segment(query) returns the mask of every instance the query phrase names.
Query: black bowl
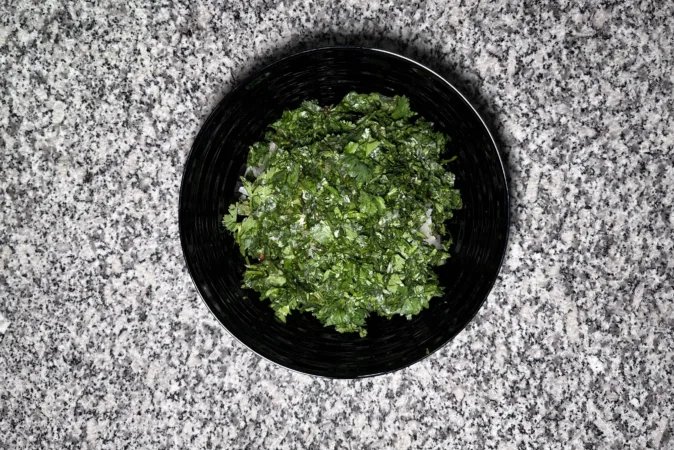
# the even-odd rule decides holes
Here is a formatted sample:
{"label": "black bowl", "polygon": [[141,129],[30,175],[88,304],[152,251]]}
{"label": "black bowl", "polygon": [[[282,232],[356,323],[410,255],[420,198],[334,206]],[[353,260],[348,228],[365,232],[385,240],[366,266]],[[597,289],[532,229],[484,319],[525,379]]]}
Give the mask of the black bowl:
{"label": "black bowl", "polygon": [[[338,378],[352,378],[376,375],[406,367],[440,348],[464,328],[475,315],[485,300],[497,276],[506,248],[509,224],[508,190],[503,164],[494,140],[483,120],[457,89],[431,70],[411,60],[386,51],[351,47],[332,47],[308,51],[285,58],[256,73],[235,88],[224,98],[206,121],[195,141],[186,163],[180,195],[179,217],[181,241],[187,265],[201,296],[212,312],[234,337],[260,355],[285,367],[308,374]],[[437,269],[446,294],[431,301],[429,308],[410,320],[398,316],[390,320],[374,316],[367,321],[368,336],[361,339],[357,333],[340,334],[331,327],[324,327],[309,314],[293,312],[285,324],[275,319],[272,309],[253,292],[241,290],[243,261],[231,235],[222,228],[221,221],[234,197],[236,179],[242,174],[250,144],[263,138],[267,126],[279,118],[284,110],[296,108],[302,101],[314,99],[325,105],[337,103],[349,91],[407,95],[413,109],[453,138],[446,154],[458,156],[452,167],[465,207],[458,212],[448,227],[455,241],[449,262]]]}

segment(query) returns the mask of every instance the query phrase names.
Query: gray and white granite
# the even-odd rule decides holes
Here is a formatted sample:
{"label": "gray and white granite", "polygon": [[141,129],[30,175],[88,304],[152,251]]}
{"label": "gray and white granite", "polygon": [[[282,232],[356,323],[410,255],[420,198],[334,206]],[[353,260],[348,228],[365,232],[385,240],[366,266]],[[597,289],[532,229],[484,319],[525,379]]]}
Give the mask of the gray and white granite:
{"label": "gray and white granite", "polygon": [[[573,449],[674,448],[674,99],[673,1],[391,1],[239,0],[68,2],[19,0],[0,2],[0,315],[0,448],[13,448],[436,449]],[[260,359],[229,336],[210,315],[193,288],[182,259],[176,214],[182,167],[192,141],[205,117],[233,84],[255,68],[290,51],[327,43],[363,43],[396,50],[432,66],[460,86],[495,126],[507,157],[511,180],[513,217],[509,252],[494,291],[474,322],[453,342],[427,360],[395,374],[359,381],[331,381],[295,374]]]}

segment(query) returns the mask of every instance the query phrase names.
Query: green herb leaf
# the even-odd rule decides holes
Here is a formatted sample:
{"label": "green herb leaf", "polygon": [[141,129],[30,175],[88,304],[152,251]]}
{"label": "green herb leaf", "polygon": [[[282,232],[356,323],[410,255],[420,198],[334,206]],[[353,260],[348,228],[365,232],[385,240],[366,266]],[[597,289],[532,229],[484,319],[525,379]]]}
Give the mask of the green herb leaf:
{"label": "green herb leaf", "polygon": [[396,97],[395,109],[392,116],[395,119],[410,118],[413,114],[410,109],[409,102],[406,97],[402,96],[403,97]]}

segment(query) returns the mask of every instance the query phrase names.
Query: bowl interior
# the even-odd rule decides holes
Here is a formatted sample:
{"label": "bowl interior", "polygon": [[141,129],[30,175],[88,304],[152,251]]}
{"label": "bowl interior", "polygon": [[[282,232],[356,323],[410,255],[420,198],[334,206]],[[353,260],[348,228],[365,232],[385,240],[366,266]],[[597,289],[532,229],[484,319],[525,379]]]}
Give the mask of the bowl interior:
{"label": "bowl interior", "polygon": [[[265,358],[295,370],[315,375],[344,378],[367,376],[399,369],[424,358],[454,337],[474,316],[487,296],[497,275],[506,245],[508,229],[508,195],[503,166],[496,146],[487,128],[474,110],[452,86],[427,69],[405,58],[383,51],[349,47],[313,50],[283,59],[252,76],[226,96],[207,120],[196,139],[185,167],[179,207],[180,233],[187,265],[201,296],[221,323],[241,342]],[[387,95],[404,94],[410,99],[411,108],[453,138],[446,155],[458,157],[450,166],[462,195],[464,208],[456,213],[449,227],[455,241],[448,264],[437,268],[446,296],[431,300],[430,308],[410,320],[398,316],[390,320],[375,316],[368,318],[368,336],[362,339],[356,334],[342,334],[322,325],[309,314],[292,313],[285,324],[275,319],[272,309],[253,292],[240,289],[243,261],[232,237],[221,227],[221,219],[234,199],[235,184],[244,167],[249,146],[263,137],[267,126],[279,118],[284,110],[297,108],[303,100],[317,99],[322,104],[335,104],[349,91],[376,92]]]}

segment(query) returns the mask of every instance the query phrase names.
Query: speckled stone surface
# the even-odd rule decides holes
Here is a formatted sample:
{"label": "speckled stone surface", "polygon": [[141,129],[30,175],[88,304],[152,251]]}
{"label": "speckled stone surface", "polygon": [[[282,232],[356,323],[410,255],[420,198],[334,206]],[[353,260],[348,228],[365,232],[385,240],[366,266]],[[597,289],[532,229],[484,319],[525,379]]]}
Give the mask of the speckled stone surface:
{"label": "speckled stone surface", "polygon": [[[674,3],[670,1],[583,2],[431,1],[193,1],[60,2],[19,0],[0,3],[0,448],[70,448],[377,449],[674,448],[674,99]],[[421,363],[395,374],[359,381],[329,381],[296,374],[260,359],[221,330],[197,295],[183,263],[178,237],[177,206],[182,167],[194,136],[211,109],[234,84],[252,70],[291,51],[328,43],[362,43],[395,50],[426,63],[457,84],[494,125],[506,155],[512,190],[511,242],[504,267],[490,298],[474,322],[448,346]]]}

